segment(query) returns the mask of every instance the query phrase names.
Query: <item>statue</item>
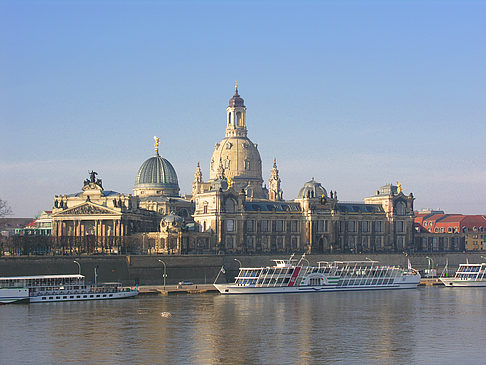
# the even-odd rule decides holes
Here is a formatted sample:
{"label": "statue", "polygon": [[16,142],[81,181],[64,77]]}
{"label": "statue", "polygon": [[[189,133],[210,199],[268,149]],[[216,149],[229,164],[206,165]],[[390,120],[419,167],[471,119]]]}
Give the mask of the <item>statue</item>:
{"label": "statue", "polygon": [[399,195],[402,191],[402,188],[400,183],[397,181],[398,193]]}
{"label": "statue", "polygon": [[229,177],[227,178],[228,186],[228,190],[232,188],[234,183],[232,179]]}
{"label": "statue", "polygon": [[90,181],[91,183],[95,183],[96,181],[95,182],[96,178],[96,175],[98,175],[98,173],[93,171],[93,170],[90,172],[88,172],[90,176]]}
{"label": "statue", "polygon": [[154,143],[155,151],[156,155],[158,155],[159,149],[159,144],[160,138],[159,138],[155,136],[154,135],[155,145]]}

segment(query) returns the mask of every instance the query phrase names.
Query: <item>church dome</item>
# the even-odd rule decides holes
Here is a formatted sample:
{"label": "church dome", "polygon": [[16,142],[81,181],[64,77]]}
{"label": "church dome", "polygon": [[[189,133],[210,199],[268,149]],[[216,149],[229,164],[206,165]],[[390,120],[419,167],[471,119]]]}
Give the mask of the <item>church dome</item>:
{"label": "church dome", "polygon": [[211,160],[210,173],[210,179],[217,179],[218,169],[221,163],[224,170],[225,177],[233,179],[251,179],[262,180],[262,174],[261,158],[256,145],[248,137],[225,137],[220,143],[216,144]]}
{"label": "church dome", "polygon": [[144,162],[139,169],[137,175],[134,188],[134,194],[140,196],[179,196],[179,188],[177,175],[174,168],[170,162],[158,154],[158,149],[157,147],[155,155]]}
{"label": "church dome", "polygon": [[303,187],[300,190],[298,194],[298,199],[302,199],[306,197],[313,198],[319,198],[323,195],[327,197],[327,192],[324,187],[322,187],[321,183],[317,182],[316,182],[313,177],[312,180],[305,183]]}

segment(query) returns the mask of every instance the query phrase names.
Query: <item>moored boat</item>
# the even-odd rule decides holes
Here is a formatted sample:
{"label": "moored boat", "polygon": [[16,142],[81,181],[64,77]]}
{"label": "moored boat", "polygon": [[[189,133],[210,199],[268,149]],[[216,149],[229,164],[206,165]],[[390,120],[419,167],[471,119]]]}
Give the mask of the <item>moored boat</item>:
{"label": "moored boat", "polygon": [[29,290],[26,288],[0,288],[0,304],[5,304],[24,301],[28,301],[29,299]]}
{"label": "moored boat", "polygon": [[280,293],[295,293],[341,291],[368,290],[399,289],[416,288],[420,281],[420,274],[409,265],[409,269],[403,269],[398,266],[381,265],[378,261],[348,261],[318,262],[318,266],[304,266],[300,264],[304,259],[304,255],[298,262],[292,258],[286,260],[273,260],[276,265],[269,267],[261,267],[255,268],[241,267],[234,283],[226,284],[213,284],[221,294],[257,294]]}
{"label": "moored boat", "polygon": [[27,294],[28,301],[32,303],[47,302],[70,301],[93,300],[118,299],[132,297],[138,295],[138,289],[122,287],[120,283],[113,283],[98,285],[85,284],[85,277],[82,275],[43,275],[40,276],[0,277],[0,291],[15,289],[22,290],[22,295]]}
{"label": "moored boat", "polygon": [[465,264],[460,264],[458,269],[453,277],[442,277],[438,279],[446,286],[451,287],[486,287],[486,263],[476,264],[471,264],[467,263]]}

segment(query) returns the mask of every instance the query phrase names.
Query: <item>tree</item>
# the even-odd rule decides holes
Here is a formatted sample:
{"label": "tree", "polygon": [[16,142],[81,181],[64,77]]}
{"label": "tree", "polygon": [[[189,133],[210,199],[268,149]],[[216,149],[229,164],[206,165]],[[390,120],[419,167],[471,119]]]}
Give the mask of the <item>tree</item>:
{"label": "tree", "polygon": [[6,201],[0,198],[0,218],[7,216],[12,214],[12,211],[10,207]]}

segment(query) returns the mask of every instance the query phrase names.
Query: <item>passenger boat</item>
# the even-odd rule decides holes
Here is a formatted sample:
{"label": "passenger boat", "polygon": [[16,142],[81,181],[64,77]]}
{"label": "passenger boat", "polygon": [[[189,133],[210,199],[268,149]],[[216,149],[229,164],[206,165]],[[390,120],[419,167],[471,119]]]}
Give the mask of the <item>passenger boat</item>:
{"label": "passenger boat", "polygon": [[69,301],[94,300],[117,299],[132,297],[138,295],[138,289],[134,288],[123,288],[120,283],[110,283],[99,285],[91,285],[85,283],[85,276],[81,275],[44,275],[41,276],[0,277],[0,293],[6,290],[5,299],[9,290],[20,290],[19,294],[26,297],[30,303]]}
{"label": "passenger boat", "polygon": [[287,260],[273,260],[276,264],[270,267],[248,268],[240,268],[239,273],[234,283],[226,284],[216,284],[217,278],[214,284],[221,294],[257,294],[280,293],[301,293],[339,291],[398,289],[416,288],[421,280],[420,274],[410,266],[407,270],[394,266],[382,265],[377,261],[348,261],[318,262],[318,266],[304,266],[300,264],[304,259],[304,255],[298,262],[291,257]]}
{"label": "passenger boat", "polygon": [[440,277],[439,279],[445,286],[452,287],[456,286],[461,287],[482,287],[486,286],[486,263],[476,264],[471,264],[467,263],[465,264],[460,264],[458,269],[453,277]]}
{"label": "passenger boat", "polygon": [[29,299],[29,290],[25,288],[0,288],[0,304],[5,304],[23,301],[28,301]]}

